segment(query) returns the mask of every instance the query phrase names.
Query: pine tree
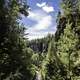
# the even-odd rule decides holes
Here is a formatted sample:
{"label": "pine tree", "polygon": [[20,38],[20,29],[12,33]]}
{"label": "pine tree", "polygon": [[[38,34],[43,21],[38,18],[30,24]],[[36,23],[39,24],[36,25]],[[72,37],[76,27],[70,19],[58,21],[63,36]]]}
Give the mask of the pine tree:
{"label": "pine tree", "polygon": [[57,53],[60,58],[61,62],[66,65],[66,69],[67,67],[69,71],[71,70],[71,66],[75,65],[74,64],[74,62],[76,59],[74,55],[76,55],[76,50],[75,52],[76,46],[77,41],[78,43],[78,37],[76,33],[75,35],[75,32],[71,29],[72,25],[73,24],[68,24],[70,23],[66,24],[66,28],[64,29],[64,33],[61,35],[59,40],[57,44]]}
{"label": "pine tree", "polygon": [[29,80],[33,77],[31,77],[30,67],[31,67],[30,63],[30,59],[32,54],[28,51],[30,50],[26,48],[28,47],[24,44],[26,44],[26,40],[24,38],[24,32],[25,28],[21,25],[19,25],[18,19],[20,19],[19,16],[20,18],[19,14],[23,14],[26,15],[28,14],[26,10],[27,10],[27,5],[23,2],[21,1],[23,0],[1,0],[0,3],[0,80],[5,80],[3,79],[12,80]]}
{"label": "pine tree", "polygon": [[[79,56],[80,49],[79,51],[80,39],[80,35],[79,37],[80,33],[80,26],[79,28],[80,24],[80,16],[79,5],[80,1],[78,0],[62,0],[62,6],[63,14],[62,12],[60,18],[58,22],[59,22],[57,30],[55,36],[55,38],[57,45],[56,44],[57,49],[56,49],[58,57],[59,57],[62,63],[65,67],[65,71],[66,71],[68,75],[65,75],[67,76],[63,78],[66,79],[66,78],[70,80],[74,80],[72,79],[76,80],[78,77],[80,80],[80,72],[79,74],[80,68],[79,70],[80,65],[79,61],[80,55]],[[64,20],[66,20],[65,24],[64,21]],[[56,35],[57,33],[57,37]]]}

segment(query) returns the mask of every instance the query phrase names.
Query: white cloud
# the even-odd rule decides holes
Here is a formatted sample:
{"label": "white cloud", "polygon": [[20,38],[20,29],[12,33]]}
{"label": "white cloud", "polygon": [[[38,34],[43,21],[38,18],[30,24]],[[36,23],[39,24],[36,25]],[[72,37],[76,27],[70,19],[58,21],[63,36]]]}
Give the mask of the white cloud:
{"label": "white cloud", "polygon": [[47,36],[47,34],[42,33],[44,34],[38,33],[40,34],[36,33],[32,35],[29,35],[28,38],[30,40],[35,39],[39,39],[45,37],[43,36]]}
{"label": "white cloud", "polygon": [[42,7],[46,5],[46,2],[44,2],[40,4],[39,3],[35,4],[39,7]]}
{"label": "white cloud", "polygon": [[32,18],[35,17],[35,13],[31,12],[33,11],[29,11],[28,10],[29,14],[28,18]]}
{"label": "white cloud", "polygon": [[[46,13],[41,11],[42,10],[38,10],[34,11],[29,11],[29,14],[28,19],[32,20],[36,22],[37,23],[32,26],[30,28],[29,26],[26,32],[26,33],[30,33],[29,34],[28,36],[29,40],[40,38],[44,38],[43,37],[47,36],[48,32],[49,33],[53,34],[55,32],[53,31],[48,31],[49,27],[51,27],[53,19],[52,16]],[[45,33],[45,31],[46,31],[46,32]]]}
{"label": "white cloud", "polygon": [[54,32],[53,31],[49,31],[43,32],[45,31],[41,31],[37,32],[33,32],[28,35],[29,40],[36,39],[44,38],[45,37],[49,34],[54,34]]}
{"label": "white cloud", "polygon": [[42,30],[46,29],[51,26],[52,22],[52,16],[45,13],[40,12],[42,11],[37,10],[35,11],[29,11],[29,15],[28,18],[34,21],[36,21],[36,24],[32,26],[34,30]]}
{"label": "white cloud", "polygon": [[54,25],[53,30],[45,30],[47,31],[42,30],[44,31],[40,30],[41,31],[36,30],[32,27],[27,30],[27,31],[25,32],[30,34],[26,37],[30,40],[35,39],[39,39],[45,37],[49,34],[54,34],[56,30],[55,29],[54,31],[55,27]]}
{"label": "white cloud", "polygon": [[51,26],[52,24],[52,17],[50,16],[46,16],[44,17],[39,21],[38,22],[34,27],[34,29],[39,30],[44,30]]}
{"label": "white cloud", "polygon": [[50,6],[47,4],[45,3],[47,2],[43,2],[43,3],[40,4],[40,3],[35,4],[42,9],[44,11],[48,13],[56,11],[54,9],[54,7]]}
{"label": "white cloud", "polygon": [[54,8],[50,6],[46,5],[47,6],[42,7],[43,10],[48,13],[53,12],[54,12]]}
{"label": "white cloud", "polygon": [[[35,20],[33,21],[38,21],[42,19],[46,14],[42,13],[42,11],[38,10],[34,10],[36,11],[29,11],[29,14],[28,19]],[[43,15],[42,16],[42,14],[43,14]]]}

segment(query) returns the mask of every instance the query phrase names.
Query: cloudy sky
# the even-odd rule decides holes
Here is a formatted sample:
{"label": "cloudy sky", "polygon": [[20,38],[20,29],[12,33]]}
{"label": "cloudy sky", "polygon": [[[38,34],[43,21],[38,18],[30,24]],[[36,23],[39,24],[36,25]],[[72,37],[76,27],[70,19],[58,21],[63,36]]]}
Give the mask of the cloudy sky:
{"label": "cloudy sky", "polygon": [[38,38],[43,38],[41,37],[47,36],[48,33],[54,34],[56,30],[56,20],[57,14],[60,9],[60,0],[27,0],[27,3],[30,7],[29,11],[28,9],[29,15],[28,17],[22,16],[23,17],[21,21],[26,27],[27,28],[26,33],[29,33],[28,37],[29,39],[30,40]]}

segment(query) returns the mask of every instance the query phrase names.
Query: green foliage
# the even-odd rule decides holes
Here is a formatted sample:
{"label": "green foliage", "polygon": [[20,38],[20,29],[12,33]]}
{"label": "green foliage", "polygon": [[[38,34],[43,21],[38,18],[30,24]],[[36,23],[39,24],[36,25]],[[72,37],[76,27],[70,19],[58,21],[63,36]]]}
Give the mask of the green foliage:
{"label": "green foliage", "polygon": [[[50,42],[48,47],[48,52],[45,59],[43,60],[43,62],[42,62],[42,68],[41,69],[42,78],[43,78],[43,80],[64,80],[64,78],[62,77],[61,72],[63,73],[63,71],[62,68],[65,68],[63,66],[61,66],[61,64],[57,62],[59,62],[59,60],[56,54],[56,50],[55,50],[55,41],[54,41],[54,38]],[[62,68],[61,68],[62,67]]]}
{"label": "green foliage", "polygon": [[33,80],[38,79],[39,75],[41,80],[76,80],[80,79],[80,0],[62,0],[62,2],[61,6],[63,11],[62,12],[64,13],[59,12],[58,14],[57,25],[57,30],[55,34],[55,40],[53,35],[48,34],[48,36],[41,39],[39,39],[28,41],[25,37],[25,28],[24,26],[19,24],[19,19],[21,19],[20,14],[27,16],[28,16],[28,12],[27,11],[28,7],[26,4],[26,0],[0,0],[0,80]]}
{"label": "green foliage", "polygon": [[18,20],[19,18],[20,20],[19,15],[19,14],[24,13],[24,15],[26,14],[27,16],[26,8],[27,10],[27,5],[26,5],[21,1],[23,0],[1,0],[0,3],[0,80],[26,80],[24,79],[29,80],[33,79],[32,78],[31,70],[30,70],[32,66],[31,65],[31,57],[32,53],[28,48],[27,50],[27,45],[25,45],[27,40],[24,39],[24,34],[25,28],[21,25],[19,25]]}
{"label": "green foliage", "polygon": [[41,39],[37,39],[29,41],[29,47],[35,51],[35,52],[40,53],[45,53],[49,50],[47,50],[48,48],[48,44],[52,39],[54,36],[50,34],[48,34],[47,37],[45,37]]}
{"label": "green foliage", "polygon": [[[56,42],[56,48],[58,58],[59,56],[60,61],[65,67],[64,71],[65,70],[67,72],[66,77],[67,79],[71,80],[75,79],[73,80],[76,80],[76,76],[78,79],[80,75],[79,70],[80,72],[79,65],[80,67],[79,57],[80,59],[79,55],[80,57],[79,52],[80,52],[79,47],[78,47],[80,43],[79,44],[80,40],[79,35],[80,33],[79,32],[80,28],[79,30],[80,23],[79,25],[80,22],[79,21],[80,19],[79,14],[80,16],[78,4],[80,1],[76,0],[74,1],[70,0],[66,1],[68,0],[63,0],[62,3],[62,8],[64,13],[65,14],[61,15],[62,17],[60,17],[59,22],[58,29],[56,33],[57,35],[58,33],[57,38],[55,35],[56,40],[55,38]],[[66,22],[62,25],[61,25],[64,21],[61,20],[63,19],[63,15],[65,16]]]}
{"label": "green foliage", "polygon": [[[63,63],[68,64],[69,63],[69,56],[71,55],[71,53],[73,53],[75,51],[75,48],[76,48],[76,44],[78,42],[78,37],[77,34],[75,34],[75,32],[71,29],[72,24],[69,24],[69,23],[66,25],[66,29],[64,29],[64,33],[61,35],[59,40],[57,44],[59,45],[57,46],[58,48],[57,47],[58,51],[57,52],[59,54],[60,58],[62,58],[61,60],[63,61]],[[62,59],[63,59],[63,60]]]}

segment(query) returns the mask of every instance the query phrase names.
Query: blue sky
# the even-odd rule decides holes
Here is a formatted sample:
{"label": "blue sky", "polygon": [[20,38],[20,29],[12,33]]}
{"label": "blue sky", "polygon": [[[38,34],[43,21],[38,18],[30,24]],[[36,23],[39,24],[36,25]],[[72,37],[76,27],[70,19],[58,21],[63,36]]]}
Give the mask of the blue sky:
{"label": "blue sky", "polygon": [[29,11],[28,9],[29,15],[28,17],[22,16],[22,20],[21,21],[26,27],[27,28],[26,33],[29,33],[29,35],[27,36],[29,39],[30,40],[38,38],[41,38],[47,36],[48,33],[54,34],[56,30],[56,22],[57,14],[60,9],[60,0],[27,0],[27,3],[30,7]]}

